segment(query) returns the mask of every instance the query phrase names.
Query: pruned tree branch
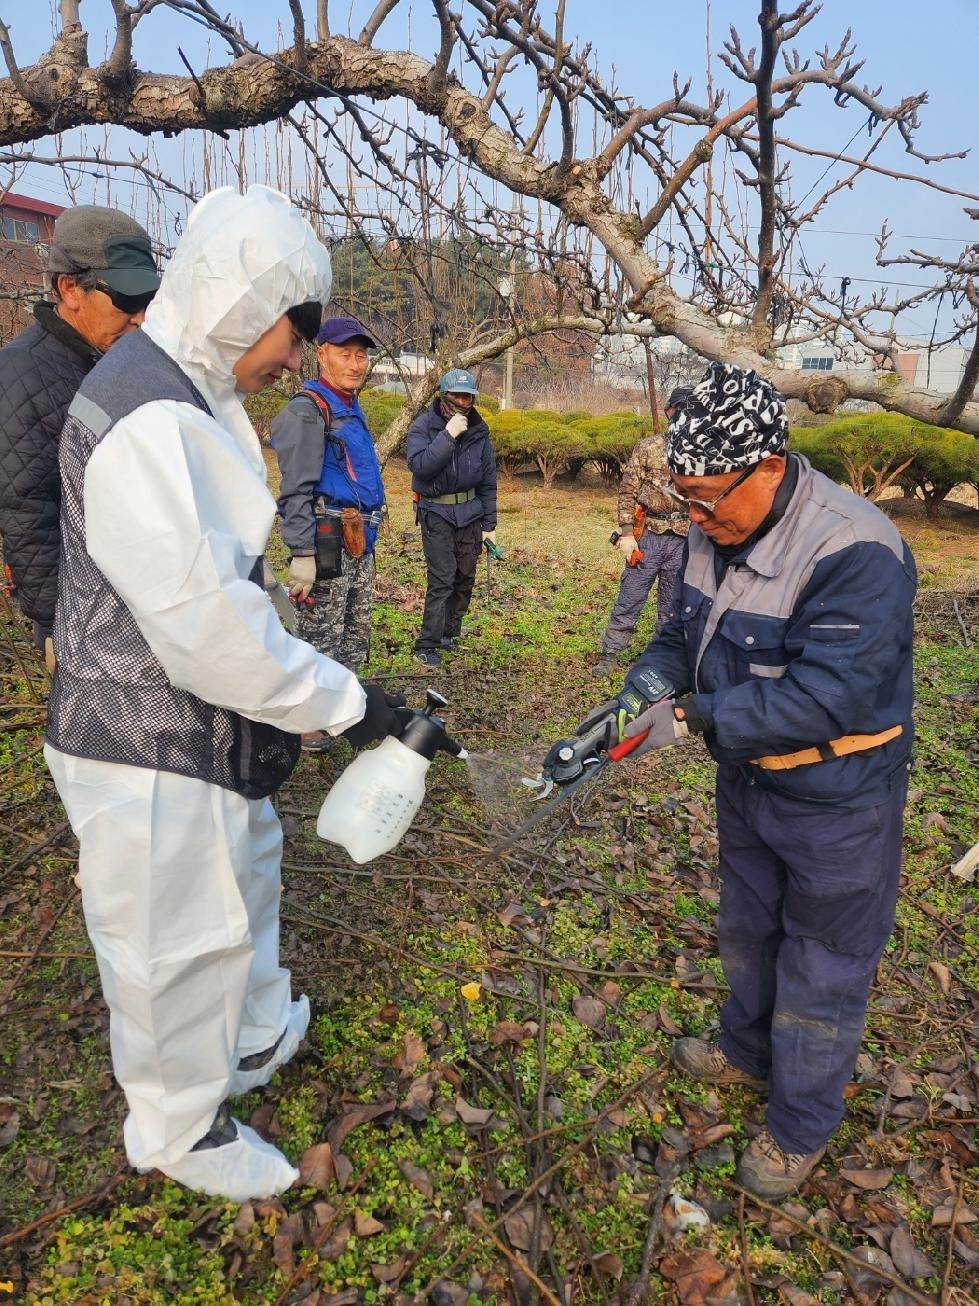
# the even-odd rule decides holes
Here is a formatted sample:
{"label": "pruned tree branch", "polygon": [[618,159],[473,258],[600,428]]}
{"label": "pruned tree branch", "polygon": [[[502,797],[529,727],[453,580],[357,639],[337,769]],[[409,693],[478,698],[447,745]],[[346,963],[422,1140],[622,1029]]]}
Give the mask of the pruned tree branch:
{"label": "pruned tree branch", "polygon": [[[208,0],[107,0],[116,19],[113,51],[103,67],[89,65],[78,0],[60,0],[60,30],[50,48],[29,65],[18,62],[3,24],[0,39],[8,76],[0,82],[0,145],[23,147],[69,128],[125,126],[147,137],[202,130],[206,141],[278,122],[300,143],[306,182],[286,184],[324,229],[356,234],[368,259],[380,260],[379,231],[394,250],[415,251],[403,261],[417,306],[416,336],[431,330],[439,350],[474,348],[474,331],[452,308],[452,270],[435,255],[446,241],[518,251],[528,270],[550,283],[562,320],[591,316],[616,330],[673,337],[699,356],[737,361],[770,377],[784,392],[826,412],[849,397],[867,399],[932,423],[952,423],[979,434],[976,380],[975,248],[952,258],[898,248],[885,232],[878,241],[878,264],[906,262],[935,274],[935,281],[903,297],[878,289],[847,295],[819,270],[794,270],[800,232],[840,194],[871,174],[970,201],[979,199],[932,177],[934,164],[962,157],[962,152],[928,153],[915,144],[926,93],[885,101],[879,89],[857,82],[863,68],[850,33],[806,57],[792,47],[820,11],[811,0],[780,14],[774,0],[762,0],[758,54],[732,29],[719,60],[733,78],[752,89],[745,99],[709,87],[705,104],[690,98],[691,81],[675,75],[671,92],[643,106],[599,74],[590,47],[565,36],[565,0],[550,0],[551,28],[542,19],[543,0],[434,0],[426,14],[413,12],[412,51],[379,48],[382,25],[405,0],[377,0],[356,39],[331,34],[328,0],[316,0],[316,43],[307,41],[302,0],[290,0],[292,47],[261,50],[231,15],[222,16]],[[951,397],[907,386],[895,371],[834,372],[829,378],[785,369],[772,355],[774,340],[820,339],[843,357],[852,345],[894,365],[899,317],[912,306],[943,303],[947,309],[932,342],[970,340],[968,360]],[[183,19],[213,31],[232,53],[227,66],[149,72],[132,64],[132,28],[162,4]],[[803,110],[813,97],[828,98],[871,138],[864,156],[823,150],[774,128]],[[789,168],[804,156],[827,159],[823,175],[797,201]],[[885,154],[896,131],[906,152],[930,172],[897,169]],[[529,306],[505,301],[511,331],[523,332]],[[528,117],[527,78],[538,96],[535,115]],[[501,331],[475,332],[499,348]],[[209,163],[205,182],[212,185],[219,169]],[[118,167],[103,146],[101,166]]]}

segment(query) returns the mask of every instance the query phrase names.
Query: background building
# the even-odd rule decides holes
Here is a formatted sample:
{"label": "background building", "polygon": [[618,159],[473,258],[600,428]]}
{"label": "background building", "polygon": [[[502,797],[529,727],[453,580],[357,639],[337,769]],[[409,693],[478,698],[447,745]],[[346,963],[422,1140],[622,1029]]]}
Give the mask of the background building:
{"label": "background building", "polygon": [[63,206],[8,192],[0,198],[0,344],[7,343],[29,324],[31,303],[43,294],[44,274],[40,252],[50,244],[54,221],[63,210]]}

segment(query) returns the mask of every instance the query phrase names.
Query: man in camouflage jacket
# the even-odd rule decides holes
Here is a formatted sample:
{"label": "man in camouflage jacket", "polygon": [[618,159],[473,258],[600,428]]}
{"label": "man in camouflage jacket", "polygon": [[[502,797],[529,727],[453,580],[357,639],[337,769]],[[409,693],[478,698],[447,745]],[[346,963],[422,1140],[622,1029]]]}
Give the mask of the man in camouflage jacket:
{"label": "man in camouflage jacket", "polygon": [[[617,506],[618,528],[622,532],[616,544],[626,559],[620,582],[619,591],[603,636],[600,657],[593,669],[594,676],[608,675],[614,667],[618,654],[627,647],[653,585],[658,580],[656,634],[671,616],[673,595],[682,560],[685,540],[689,527],[688,517],[664,496],[658,487],[667,479],[665,439],[656,433],[637,443],[625,468],[620,482]],[[669,419],[690,392],[688,387],[677,387],[671,393],[664,412]]]}

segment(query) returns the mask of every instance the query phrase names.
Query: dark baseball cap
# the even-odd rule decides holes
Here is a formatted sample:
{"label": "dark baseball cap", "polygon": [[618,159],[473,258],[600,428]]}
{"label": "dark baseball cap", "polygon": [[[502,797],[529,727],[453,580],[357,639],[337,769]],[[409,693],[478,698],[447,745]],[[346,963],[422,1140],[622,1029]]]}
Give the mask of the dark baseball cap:
{"label": "dark baseball cap", "polygon": [[689,399],[693,392],[693,387],[689,386],[678,386],[672,390],[667,400],[665,407],[668,409],[675,409]]}
{"label": "dark baseball cap", "polygon": [[55,221],[47,261],[47,270],[53,277],[61,274],[78,275],[89,271],[97,273],[110,289],[127,298],[136,298],[152,295],[161,283],[154,259],[149,235],[139,223],[121,211],[87,204],[66,210]]}
{"label": "dark baseball cap", "polygon": [[316,337],[316,345],[329,344],[339,346],[358,339],[363,340],[369,348],[377,348],[376,344],[364,327],[357,319],[350,317],[334,317],[323,322]]}

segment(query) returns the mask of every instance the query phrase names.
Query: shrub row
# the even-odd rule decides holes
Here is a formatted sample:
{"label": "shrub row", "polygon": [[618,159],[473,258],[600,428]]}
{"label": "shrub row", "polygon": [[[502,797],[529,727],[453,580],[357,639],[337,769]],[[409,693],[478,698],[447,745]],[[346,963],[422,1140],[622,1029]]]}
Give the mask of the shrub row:
{"label": "shrub row", "polygon": [[[872,501],[893,486],[923,499],[929,513],[959,484],[979,488],[979,440],[963,432],[931,426],[903,416],[881,413],[850,415],[820,427],[794,427],[790,433],[790,448],[806,456],[817,469]],[[497,400],[480,394],[476,403],[488,422],[499,466],[506,476],[535,466],[549,485],[559,473],[575,478],[587,463],[596,467],[607,484],[615,486],[636,443],[651,431],[649,419],[625,412],[597,418],[583,412],[556,413],[546,410],[499,410]],[[404,407],[404,396],[369,388],[360,397],[371,430],[378,437]],[[259,434],[265,435],[271,418],[286,401],[286,396],[272,389],[246,402]]]}

